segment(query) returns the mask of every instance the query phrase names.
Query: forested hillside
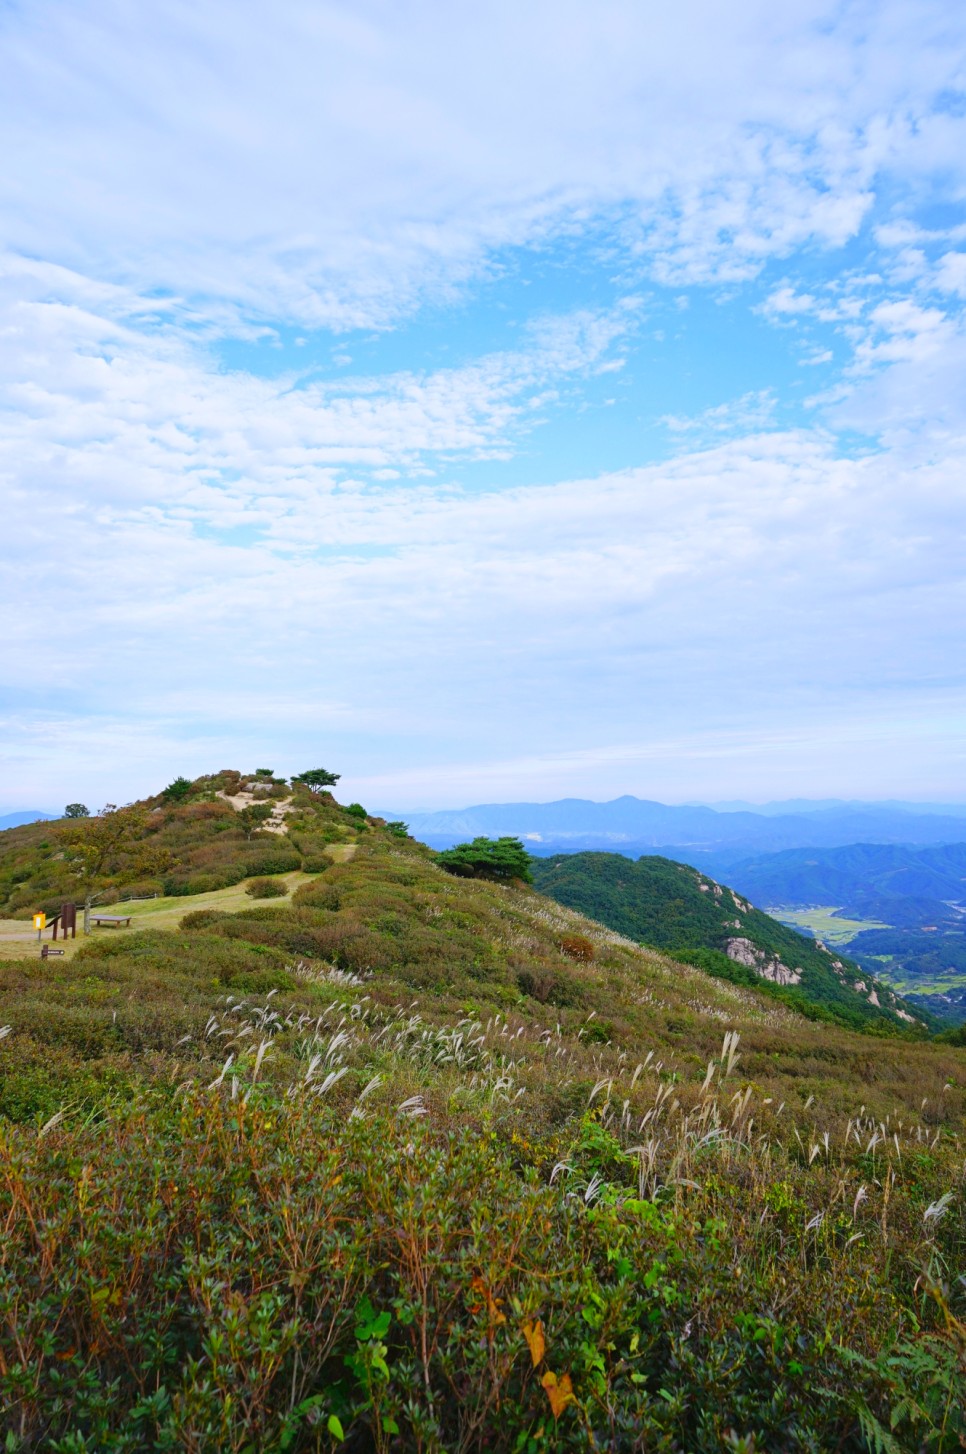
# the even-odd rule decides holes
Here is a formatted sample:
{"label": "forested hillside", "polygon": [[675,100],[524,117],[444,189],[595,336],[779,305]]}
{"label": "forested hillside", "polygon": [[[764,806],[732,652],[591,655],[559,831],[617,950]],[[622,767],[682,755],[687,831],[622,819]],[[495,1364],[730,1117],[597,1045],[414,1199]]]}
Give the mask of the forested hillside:
{"label": "forested hillside", "polygon": [[880,919],[899,928],[961,921],[953,905],[966,901],[966,843],[956,843],[925,847],[858,842],[847,847],[798,849],[754,858],[735,865],[734,876],[740,891],[749,893],[758,904],[790,906],[837,905],[846,917]]}
{"label": "forested hillside", "polygon": [[632,861],[615,854],[583,853],[533,861],[534,885],[558,901],[597,919],[638,942],[685,955],[712,972],[747,983],[762,979],[783,990],[790,1003],[819,1005],[847,1023],[912,1022],[913,1014],[892,991],[856,966],[754,908],[746,899],[688,866],[655,855]]}

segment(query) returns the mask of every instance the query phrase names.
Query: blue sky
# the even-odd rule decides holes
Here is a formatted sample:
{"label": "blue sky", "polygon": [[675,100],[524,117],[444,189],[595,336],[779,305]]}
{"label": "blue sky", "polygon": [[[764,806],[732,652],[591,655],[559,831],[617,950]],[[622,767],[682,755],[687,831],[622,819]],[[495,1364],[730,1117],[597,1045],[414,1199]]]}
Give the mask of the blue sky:
{"label": "blue sky", "polygon": [[339,769],[351,797],[403,807],[630,792],[667,801],[843,796],[961,800],[966,793],[963,549],[966,491],[966,13],[955,3],[715,2],[483,5],[171,3],[156,6],[35,0],[0,11],[0,488],[3,503],[0,800],[11,807],[132,798],[175,776],[234,765]]}

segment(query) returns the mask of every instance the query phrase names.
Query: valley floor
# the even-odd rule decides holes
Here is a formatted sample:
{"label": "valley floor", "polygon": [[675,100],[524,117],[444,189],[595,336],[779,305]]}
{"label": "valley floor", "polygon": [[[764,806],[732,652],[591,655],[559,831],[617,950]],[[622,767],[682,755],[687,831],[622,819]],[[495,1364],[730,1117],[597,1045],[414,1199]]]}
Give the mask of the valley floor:
{"label": "valley floor", "polygon": [[807,907],[763,906],[763,911],[785,924],[800,931],[809,932],[824,943],[844,949],[857,933],[869,929],[890,927],[877,920],[861,920],[837,916],[836,905]]}

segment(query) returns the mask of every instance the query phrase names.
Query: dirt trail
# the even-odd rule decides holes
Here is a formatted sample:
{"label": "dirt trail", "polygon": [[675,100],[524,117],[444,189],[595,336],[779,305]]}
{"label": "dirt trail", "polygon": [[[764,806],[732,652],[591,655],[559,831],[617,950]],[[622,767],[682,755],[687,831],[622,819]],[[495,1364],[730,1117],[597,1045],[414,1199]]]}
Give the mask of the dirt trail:
{"label": "dirt trail", "polygon": [[271,815],[260,827],[260,831],[268,831],[280,835],[286,831],[284,819],[287,814],[293,811],[293,800],[292,796],[282,800],[270,800],[262,795],[243,791],[233,795],[220,791],[215,795],[227,802],[237,811],[254,804],[264,804],[271,807]]}

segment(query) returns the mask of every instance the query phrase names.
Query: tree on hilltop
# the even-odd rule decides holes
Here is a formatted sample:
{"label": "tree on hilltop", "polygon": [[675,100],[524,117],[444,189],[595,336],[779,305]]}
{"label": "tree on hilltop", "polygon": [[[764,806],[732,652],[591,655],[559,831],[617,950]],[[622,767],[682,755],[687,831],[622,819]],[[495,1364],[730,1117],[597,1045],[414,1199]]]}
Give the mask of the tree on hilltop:
{"label": "tree on hilltop", "polygon": [[481,837],[435,854],[436,862],[447,871],[457,876],[487,879],[498,882],[521,881],[531,883],[530,856],[519,839],[505,836],[495,840]]}
{"label": "tree on hilltop", "polygon": [[341,775],[324,769],[315,769],[306,771],[292,778],[292,785],[301,784],[306,786],[317,793],[334,786],[339,780]]}
{"label": "tree on hilltop", "polygon": [[66,805],[64,816],[70,819],[86,818],[89,817],[89,810],[85,804],[77,802]]}
{"label": "tree on hilltop", "polygon": [[86,936],[90,931],[90,910],[99,891],[118,881],[131,880],[144,875],[164,872],[175,862],[169,850],[153,848],[140,841],[146,819],[144,810],[133,806],[120,809],[108,803],[96,816],[80,819],[63,833],[65,860],[79,881],[84,910],[83,930]]}
{"label": "tree on hilltop", "polygon": [[184,776],[177,776],[163,791],[161,796],[171,802],[182,802],[193,792],[193,783]]}

